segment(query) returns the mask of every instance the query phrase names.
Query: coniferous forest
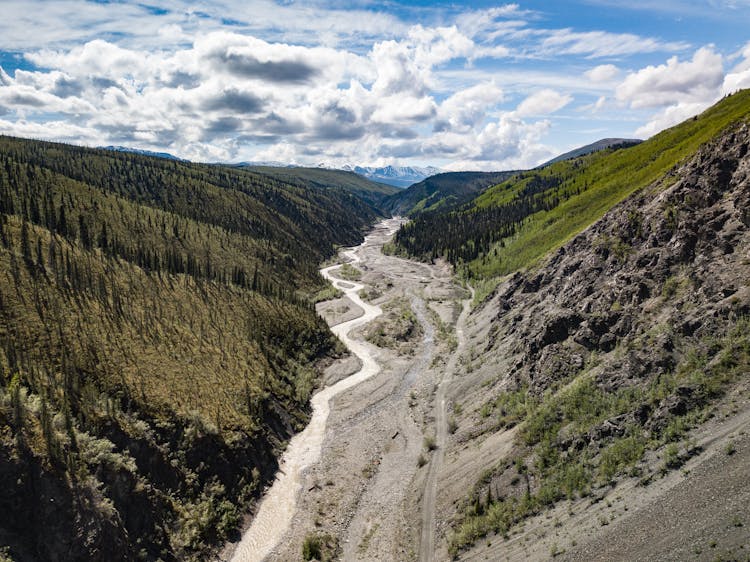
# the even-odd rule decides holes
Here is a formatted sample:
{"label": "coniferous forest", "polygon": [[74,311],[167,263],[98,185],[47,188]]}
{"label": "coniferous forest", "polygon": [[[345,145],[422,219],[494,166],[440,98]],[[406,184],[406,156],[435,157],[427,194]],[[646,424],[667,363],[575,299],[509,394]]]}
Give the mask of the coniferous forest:
{"label": "coniferous forest", "polygon": [[6,490],[0,512],[15,515],[0,522],[0,531],[17,551],[46,560],[183,559],[198,557],[236,531],[242,514],[276,470],[276,454],[287,439],[306,422],[309,397],[317,382],[316,364],[343,351],[314,310],[313,298],[325,285],[317,270],[319,263],[333,254],[336,246],[356,244],[379,211],[346,189],[285,182],[250,171],[4,137],[0,139],[0,484]]}

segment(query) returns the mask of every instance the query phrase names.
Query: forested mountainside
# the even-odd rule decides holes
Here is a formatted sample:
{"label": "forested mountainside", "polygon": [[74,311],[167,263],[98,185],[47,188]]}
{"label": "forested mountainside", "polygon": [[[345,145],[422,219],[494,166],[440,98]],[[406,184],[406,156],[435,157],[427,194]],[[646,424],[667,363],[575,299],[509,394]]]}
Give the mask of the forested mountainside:
{"label": "forested mountainside", "polygon": [[333,254],[334,246],[355,244],[378,212],[345,188],[298,185],[247,171],[0,136],[0,487],[0,543],[14,560],[186,560],[201,557],[236,530],[242,514],[277,470],[276,455],[287,439],[307,421],[309,397],[317,381],[316,364],[343,351],[312,307],[311,298],[326,286],[317,271],[318,263]]}
{"label": "forested mountainside", "polygon": [[488,187],[501,182],[512,176],[516,172],[447,172],[434,175],[410,186],[406,189],[383,199],[381,203],[383,209],[395,215],[415,216],[424,213],[433,212],[445,212],[455,208],[470,200],[476,195]]}
{"label": "forested mountainside", "polygon": [[[454,511],[448,541],[457,556],[473,545],[471,559],[532,556],[523,549],[535,547],[512,539],[526,519],[547,511],[564,499],[570,507],[554,511],[554,531],[543,554],[569,559],[746,559],[747,478],[736,468],[747,462],[745,431],[731,432],[746,427],[750,386],[750,129],[747,91],[728,99],[702,116],[649,142],[652,148],[663,147],[668,139],[704,121],[703,128],[724,130],[658,179],[639,189],[634,177],[634,193],[535,267],[508,277],[474,310],[469,339],[471,350],[465,374],[454,394],[453,466],[461,466],[465,456],[489,459],[480,470],[462,475],[475,486]],[[682,478],[691,478],[690,491],[680,488],[639,492],[695,457],[698,478],[685,471]],[[638,154],[643,167],[664,157],[664,150]],[[722,436],[736,437],[718,451],[703,452]],[[653,514],[663,502],[674,510],[656,523]],[[603,165],[597,160],[581,160],[582,177],[593,178],[585,167]],[[588,512],[598,513],[598,520],[581,532]],[[729,126],[717,119],[731,109],[735,117]],[[625,152],[608,155],[626,169]],[[480,452],[494,442],[498,452],[492,456]],[[698,426],[704,431],[702,438],[690,431]],[[515,189],[512,183],[491,196]],[[687,148],[673,148],[675,154],[684,154]],[[562,185],[575,185],[569,176]],[[620,536],[626,527],[633,535]]]}
{"label": "forested mountainside", "polygon": [[255,172],[288,183],[301,187],[343,189],[352,193],[376,208],[380,208],[385,198],[401,191],[398,187],[372,181],[352,171],[337,170],[321,168],[257,166],[253,165],[240,165],[239,168]]}
{"label": "forested mountainside", "polygon": [[701,145],[710,140],[725,128],[750,114],[750,91],[744,90],[726,98],[702,114],[663,132],[638,145],[618,150],[609,149],[518,174],[504,182],[487,189],[459,210],[419,215],[395,234],[396,246],[409,255],[429,259],[444,256],[470,278],[484,280],[507,274],[530,265],[603,216],[606,211],[629,195],[666,175],[678,163],[696,152]]}

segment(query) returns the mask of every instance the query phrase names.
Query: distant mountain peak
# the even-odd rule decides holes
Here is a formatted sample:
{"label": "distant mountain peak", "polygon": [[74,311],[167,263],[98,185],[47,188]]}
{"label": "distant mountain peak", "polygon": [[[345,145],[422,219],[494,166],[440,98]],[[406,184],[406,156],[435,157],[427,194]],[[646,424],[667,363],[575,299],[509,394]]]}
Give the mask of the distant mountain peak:
{"label": "distant mountain peak", "polygon": [[336,166],[325,163],[320,163],[317,167],[329,169],[336,169],[353,172],[366,178],[376,182],[385,183],[396,187],[405,188],[421,181],[428,177],[441,173],[441,169],[431,166],[422,167],[416,166],[404,166],[388,165],[380,167],[362,166],[347,164]]}
{"label": "distant mountain peak", "polygon": [[538,166],[538,169],[554,163],[575,158],[601,150],[615,147],[622,148],[639,144],[644,141],[637,139],[614,138],[604,138],[584,146],[572,150],[556,157]]}

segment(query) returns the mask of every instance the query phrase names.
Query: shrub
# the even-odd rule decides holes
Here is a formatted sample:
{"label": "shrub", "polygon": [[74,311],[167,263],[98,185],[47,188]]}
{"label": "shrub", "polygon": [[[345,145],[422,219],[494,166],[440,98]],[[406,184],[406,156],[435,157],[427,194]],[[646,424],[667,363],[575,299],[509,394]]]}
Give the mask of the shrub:
{"label": "shrub", "polygon": [[457,422],[454,417],[451,416],[448,421],[448,429],[449,433],[453,434],[457,431],[458,426]]}
{"label": "shrub", "polygon": [[307,561],[312,560],[321,560],[322,538],[318,535],[308,534],[303,541],[302,554],[303,559]]}
{"label": "shrub", "polygon": [[321,562],[328,562],[334,560],[339,553],[339,549],[338,540],[329,534],[325,533],[308,533],[303,541],[302,550],[302,558],[307,561],[312,560],[317,560]]}

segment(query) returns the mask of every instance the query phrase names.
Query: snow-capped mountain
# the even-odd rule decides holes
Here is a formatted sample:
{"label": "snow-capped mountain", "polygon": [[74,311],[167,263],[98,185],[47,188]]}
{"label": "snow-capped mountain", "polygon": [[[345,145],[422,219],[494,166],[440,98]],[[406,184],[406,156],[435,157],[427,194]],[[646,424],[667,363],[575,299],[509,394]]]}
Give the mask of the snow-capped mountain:
{"label": "snow-capped mountain", "polygon": [[[344,170],[354,172],[373,181],[384,183],[398,187],[405,188],[430,176],[441,173],[440,169],[432,166],[424,167],[403,166],[365,167],[359,166],[345,165],[337,168]],[[318,167],[329,168],[334,168],[336,167],[322,164]]]}
{"label": "snow-capped mountain", "polygon": [[[442,172],[439,168],[433,167],[402,166],[366,167],[347,164],[339,166],[323,162],[314,167],[325,169],[349,171],[355,173],[373,181],[390,185],[401,188],[405,188],[426,178]],[[277,167],[306,167],[298,165],[272,161],[249,161],[231,164],[236,167],[252,167],[256,166]]]}

